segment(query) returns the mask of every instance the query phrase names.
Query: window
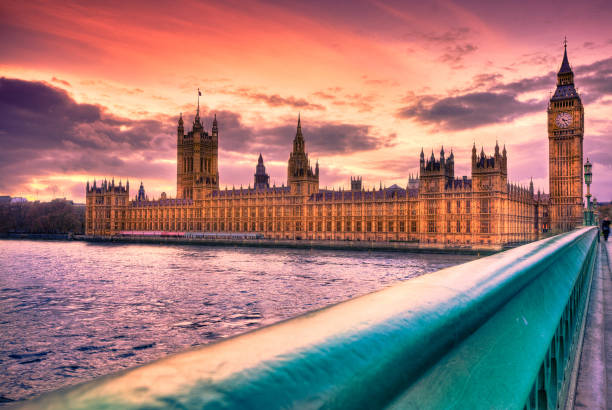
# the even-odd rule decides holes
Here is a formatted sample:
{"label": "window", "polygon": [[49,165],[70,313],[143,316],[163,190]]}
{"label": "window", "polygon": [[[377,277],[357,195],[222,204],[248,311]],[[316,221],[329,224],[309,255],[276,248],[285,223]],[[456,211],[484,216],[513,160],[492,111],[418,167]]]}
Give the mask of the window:
{"label": "window", "polygon": [[451,201],[447,201],[447,213],[449,213],[450,215],[451,211]]}
{"label": "window", "polygon": [[488,220],[482,220],[480,225],[481,231],[481,233],[489,233],[489,224],[490,224]]}
{"label": "window", "polygon": [[458,234],[461,230],[460,222],[458,219],[456,222],[456,231]]}
{"label": "window", "polygon": [[435,231],[435,221],[431,220],[429,221],[428,222],[428,232],[430,233],[434,233]]}
{"label": "window", "polygon": [[490,200],[488,199],[481,199],[481,213],[490,213]]}
{"label": "window", "polygon": [[416,229],[417,225],[416,221],[411,221],[411,231],[412,233],[416,233]]}
{"label": "window", "polygon": [[[451,222],[449,219],[447,222],[447,232],[450,233],[451,231]],[[450,205],[450,202],[449,203]]]}
{"label": "window", "polygon": [[471,232],[470,221],[471,220],[467,220],[466,223],[466,233],[470,233]]}
{"label": "window", "polygon": [[430,214],[435,214],[435,209],[436,207],[435,200],[431,200],[427,202],[427,213]]}
{"label": "window", "polygon": [[468,200],[466,202],[466,213],[471,213],[471,202],[472,201]]}

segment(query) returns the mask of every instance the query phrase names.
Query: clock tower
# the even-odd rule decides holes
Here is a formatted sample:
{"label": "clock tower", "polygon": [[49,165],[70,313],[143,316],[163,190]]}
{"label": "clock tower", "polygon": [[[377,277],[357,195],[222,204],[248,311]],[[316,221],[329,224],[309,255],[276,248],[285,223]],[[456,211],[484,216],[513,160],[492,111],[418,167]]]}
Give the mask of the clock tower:
{"label": "clock tower", "polygon": [[563,61],[557,76],[557,87],[549,102],[548,109],[549,167],[549,186],[551,202],[550,214],[552,231],[561,232],[571,230],[582,223],[583,213],[582,195],[583,191],[583,173],[582,169],[583,157],[584,113],[583,105],[574,85],[574,74],[570,66],[567,55],[567,44],[565,41]]}

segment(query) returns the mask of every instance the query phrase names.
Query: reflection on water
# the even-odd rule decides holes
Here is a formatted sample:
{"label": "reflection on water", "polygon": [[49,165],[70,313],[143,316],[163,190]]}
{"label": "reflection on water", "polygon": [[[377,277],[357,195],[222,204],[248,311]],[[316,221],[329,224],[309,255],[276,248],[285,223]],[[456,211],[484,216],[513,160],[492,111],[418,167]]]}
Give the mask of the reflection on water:
{"label": "reflection on water", "polygon": [[0,240],[0,365],[4,374],[0,378],[0,403],[25,398],[149,361],[190,346],[206,343],[240,333],[381,288],[392,283],[473,259],[472,256],[414,254],[399,253],[184,246],[165,246]]}

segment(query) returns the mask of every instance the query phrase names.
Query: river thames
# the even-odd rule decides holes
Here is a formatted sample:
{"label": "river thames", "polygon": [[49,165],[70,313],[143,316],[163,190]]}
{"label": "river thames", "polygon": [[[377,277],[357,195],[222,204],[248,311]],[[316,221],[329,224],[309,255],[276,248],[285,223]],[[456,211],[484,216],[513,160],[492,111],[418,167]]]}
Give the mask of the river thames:
{"label": "river thames", "polygon": [[3,373],[0,379],[0,403],[23,399],[153,360],[184,349],[241,333],[382,288],[394,283],[474,259],[476,256],[324,250],[118,244],[91,244],[83,242],[0,240],[0,363]]}

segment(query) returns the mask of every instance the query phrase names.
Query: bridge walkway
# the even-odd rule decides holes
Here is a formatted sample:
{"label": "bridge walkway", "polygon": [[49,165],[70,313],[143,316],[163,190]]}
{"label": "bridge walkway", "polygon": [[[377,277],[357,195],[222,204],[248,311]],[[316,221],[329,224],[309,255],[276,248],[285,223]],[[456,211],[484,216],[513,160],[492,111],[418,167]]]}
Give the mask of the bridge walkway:
{"label": "bridge walkway", "polygon": [[576,388],[573,403],[568,403],[568,408],[585,409],[612,409],[612,269],[610,263],[610,256],[612,252],[612,239],[605,243],[602,238],[599,250],[598,264],[592,286],[586,321],[582,350],[577,373]]}

